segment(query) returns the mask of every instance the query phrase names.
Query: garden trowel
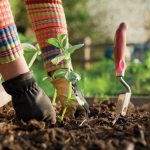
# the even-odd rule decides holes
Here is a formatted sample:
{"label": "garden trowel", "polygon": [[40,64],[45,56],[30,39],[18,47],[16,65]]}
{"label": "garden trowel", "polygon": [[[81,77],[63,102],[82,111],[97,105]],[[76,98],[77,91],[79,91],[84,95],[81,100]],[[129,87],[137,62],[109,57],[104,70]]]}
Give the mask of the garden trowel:
{"label": "garden trowel", "polygon": [[89,108],[89,104],[88,103],[81,92],[77,87],[76,81],[75,81],[73,82],[72,83],[72,89],[75,96],[78,102],[81,106],[83,106],[86,111],[87,115],[87,117],[90,112]]}
{"label": "garden trowel", "polygon": [[114,125],[116,121],[117,121],[120,116],[125,116],[128,108],[128,106],[130,102],[131,94],[131,90],[129,85],[124,81],[123,76],[124,78],[124,73],[126,68],[125,57],[126,40],[127,25],[125,23],[121,23],[118,28],[115,35],[114,52],[115,64],[115,68],[116,76],[126,89],[126,92],[119,95],[118,100],[116,105],[115,118],[113,122]]}

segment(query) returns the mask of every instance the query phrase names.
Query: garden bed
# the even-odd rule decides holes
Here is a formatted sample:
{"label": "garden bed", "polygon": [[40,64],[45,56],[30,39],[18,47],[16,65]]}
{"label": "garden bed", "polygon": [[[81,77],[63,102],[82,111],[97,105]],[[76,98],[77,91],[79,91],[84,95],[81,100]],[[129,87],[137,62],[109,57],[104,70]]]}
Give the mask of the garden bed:
{"label": "garden bed", "polygon": [[44,149],[53,150],[150,150],[150,124],[149,120],[150,114],[150,105],[146,104],[139,107],[131,104],[127,116],[123,118],[120,118],[114,126],[112,126],[112,115],[115,110],[115,101],[105,101],[101,103],[94,103],[90,108],[91,112],[88,120],[84,122],[82,126],[79,126],[83,120],[79,117],[75,120],[66,120],[62,123],[58,122],[55,126],[51,126],[48,122],[39,122],[35,120],[32,120],[28,123],[23,122],[18,120],[14,118],[14,111],[10,103],[4,107],[0,109],[0,149],[25,150],[46,150]]}

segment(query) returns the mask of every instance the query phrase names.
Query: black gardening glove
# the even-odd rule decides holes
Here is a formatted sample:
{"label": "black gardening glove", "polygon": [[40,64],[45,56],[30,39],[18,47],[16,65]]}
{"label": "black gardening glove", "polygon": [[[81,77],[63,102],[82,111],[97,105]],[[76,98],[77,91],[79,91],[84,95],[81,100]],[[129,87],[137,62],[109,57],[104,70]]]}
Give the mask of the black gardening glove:
{"label": "black gardening glove", "polygon": [[14,109],[15,109],[16,115],[18,118],[19,119],[23,119],[21,120],[27,121],[31,119],[36,119],[40,121],[43,120],[50,120],[53,125],[56,121],[56,114],[52,106],[51,102],[49,98],[37,84],[33,76],[32,72],[27,72],[27,73],[20,75],[3,83],[2,84],[7,93],[11,95],[12,97],[12,101]]}

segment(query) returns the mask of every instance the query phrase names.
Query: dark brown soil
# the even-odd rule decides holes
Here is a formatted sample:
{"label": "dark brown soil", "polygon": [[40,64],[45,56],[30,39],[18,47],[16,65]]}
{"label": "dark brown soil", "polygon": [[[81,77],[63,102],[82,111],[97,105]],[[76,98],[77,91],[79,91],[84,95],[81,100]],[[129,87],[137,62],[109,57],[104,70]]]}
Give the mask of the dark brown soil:
{"label": "dark brown soil", "polygon": [[58,122],[55,126],[51,126],[48,122],[39,122],[35,120],[31,120],[28,124],[22,121],[18,121],[14,116],[14,111],[10,104],[0,109],[0,149],[9,150],[71,150],[150,150],[150,124],[149,119],[150,115],[149,110],[149,105],[141,106],[140,108],[136,108],[132,105],[130,105],[130,112],[128,112],[127,116],[123,118],[120,118],[114,126],[112,126],[112,115],[115,109],[115,103],[111,101],[105,101],[100,104],[94,104],[90,107],[91,112],[88,120],[84,122],[82,126],[79,126],[83,120],[79,118],[75,120],[69,120],[62,123]]}

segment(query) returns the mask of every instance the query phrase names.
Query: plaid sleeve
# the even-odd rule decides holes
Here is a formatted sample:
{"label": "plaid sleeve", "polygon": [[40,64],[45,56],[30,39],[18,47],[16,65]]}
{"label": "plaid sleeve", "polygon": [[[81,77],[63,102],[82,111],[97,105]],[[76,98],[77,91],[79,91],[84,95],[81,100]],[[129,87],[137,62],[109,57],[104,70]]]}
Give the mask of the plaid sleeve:
{"label": "plaid sleeve", "polygon": [[61,53],[59,49],[47,43],[47,39],[54,37],[57,37],[58,34],[67,34],[67,29],[66,20],[62,4],[61,0],[25,0],[26,4],[27,11],[32,24],[33,30],[34,30],[39,44],[42,52],[42,56],[44,61],[44,65],[47,72],[50,72],[57,69],[62,68],[67,68],[65,61],[60,62],[58,65],[54,65],[51,63],[51,59]]}
{"label": "plaid sleeve", "polygon": [[14,19],[12,13],[8,0],[1,0],[0,3],[0,64],[7,63],[13,61],[18,57],[23,54],[23,52],[18,35],[15,23],[14,24]]}

